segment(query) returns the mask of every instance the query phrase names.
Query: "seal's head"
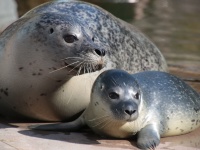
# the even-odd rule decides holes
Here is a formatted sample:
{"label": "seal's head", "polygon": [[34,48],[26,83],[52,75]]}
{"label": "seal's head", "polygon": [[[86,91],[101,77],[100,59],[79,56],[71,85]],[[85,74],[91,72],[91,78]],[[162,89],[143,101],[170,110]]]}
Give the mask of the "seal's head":
{"label": "seal's head", "polygon": [[[22,31],[27,33],[24,34],[28,34],[31,39],[28,41],[34,42],[33,46],[37,45],[38,52],[48,53],[48,59],[41,58],[45,61],[53,60],[51,64],[55,64],[50,68],[54,68],[50,71],[66,71],[67,70],[69,74],[73,75],[91,72],[102,69],[105,65],[106,61],[105,60],[106,50],[107,46],[100,46],[99,40],[94,36],[86,26],[81,23],[74,17],[62,14],[55,13],[51,12],[53,13],[48,13],[40,14],[32,18],[28,21],[33,25],[27,25],[25,30]],[[28,42],[26,45],[32,46]]]}
{"label": "seal's head", "polygon": [[124,71],[120,70],[110,70],[104,72],[98,77],[93,86],[93,88],[91,96],[91,100],[97,101],[99,103],[103,106],[105,111],[109,114],[116,120],[124,122],[128,122],[133,121],[137,119],[139,115],[139,108],[141,101],[140,91],[139,86],[136,81],[131,75]]}

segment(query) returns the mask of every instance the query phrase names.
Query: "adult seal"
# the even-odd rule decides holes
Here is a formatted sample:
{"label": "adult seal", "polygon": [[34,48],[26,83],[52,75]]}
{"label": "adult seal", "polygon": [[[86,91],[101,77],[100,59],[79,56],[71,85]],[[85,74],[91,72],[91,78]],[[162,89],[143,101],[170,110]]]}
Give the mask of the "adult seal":
{"label": "adult seal", "polygon": [[0,35],[0,102],[0,113],[6,116],[12,115],[17,116],[24,116],[37,119],[49,121],[55,121],[69,119],[75,116],[86,108],[89,102],[90,92],[93,83],[96,77],[104,70],[115,68],[119,68],[132,73],[148,70],[157,70],[166,71],[167,67],[164,58],[156,46],[141,33],[132,26],[121,20],[113,16],[113,15],[98,7],[84,2],[73,2],[53,1],[34,8],[11,25]]}
{"label": "adult seal", "polygon": [[67,123],[44,125],[36,125],[30,126],[31,129],[42,130],[59,130],[72,131],[80,129],[82,126],[87,125],[98,134],[105,136],[109,136],[119,138],[126,138],[137,134],[137,147],[144,149],[153,149],[160,143],[160,137],[173,136],[187,133],[194,130],[200,126],[200,95],[180,79],[167,73],[154,71],[148,71],[131,75],[124,71],[118,70],[110,70],[102,73],[96,80],[93,86],[91,94],[91,100],[88,107],[79,118],[72,122]]}

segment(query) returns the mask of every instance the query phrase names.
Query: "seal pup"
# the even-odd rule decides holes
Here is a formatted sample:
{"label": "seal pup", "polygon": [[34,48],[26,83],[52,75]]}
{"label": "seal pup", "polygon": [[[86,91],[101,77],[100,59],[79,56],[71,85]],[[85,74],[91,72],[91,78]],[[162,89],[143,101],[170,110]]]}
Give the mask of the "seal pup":
{"label": "seal pup", "polygon": [[131,75],[125,71],[117,70],[109,70],[100,74],[94,83],[91,94],[91,100],[87,108],[79,118],[72,122],[46,125],[33,125],[28,128],[36,130],[61,130],[72,131],[77,130],[86,125],[90,127],[94,131],[99,134],[105,136],[109,136],[119,138],[126,138],[137,134],[137,146],[142,149],[154,149],[159,143],[161,137],[171,136],[183,134],[193,131],[200,126],[200,95],[182,80],[170,74],[156,71],[149,71]]}
{"label": "seal pup", "polygon": [[[96,72],[100,73],[104,70],[115,68],[119,68],[127,71],[131,73],[139,72],[145,70],[160,70],[167,71],[166,63],[164,58],[156,46],[141,33],[129,24],[115,17],[106,11],[94,5],[83,2],[73,2],[53,1],[37,7],[30,11],[6,29],[0,36],[0,109],[0,113],[6,116],[12,115],[17,116],[21,116],[48,121],[56,121],[69,119],[84,110],[88,105],[90,98],[90,94],[79,94],[86,90],[90,91],[96,76],[91,72]],[[66,92],[69,88],[68,83],[71,79],[70,85],[79,93],[72,92],[73,94]],[[81,76],[76,77],[77,74]],[[82,75],[87,78],[86,80]]]}

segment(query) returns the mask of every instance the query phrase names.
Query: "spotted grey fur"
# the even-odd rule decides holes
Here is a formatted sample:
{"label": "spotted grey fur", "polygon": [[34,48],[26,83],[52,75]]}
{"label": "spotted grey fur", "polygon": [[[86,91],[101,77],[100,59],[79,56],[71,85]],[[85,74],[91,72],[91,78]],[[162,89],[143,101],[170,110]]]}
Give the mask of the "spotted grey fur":
{"label": "spotted grey fur", "polygon": [[53,2],[42,5],[30,11],[23,16],[29,16],[35,14],[45,13],[52,12],[63,14],[67,14],[74,17],[85,25],[88,26],[89,30],[93,33],[96,43],[101,43],[101,45],[106,44],[104,45],[109,45],[111,50],[108,53],[109,60],[111,63],[112,68],[116,68],[123,69],[131,73],[133,73],[148,70],[154,70],[165,71],[167,70],[167,66],[164,58],[156,46],[139,31],[133,26],[117,18],[108,12],[99,7],[85,2],[75,1],[65,3],[67,2]]}
{"label": "spotted grey fur", "polygon": [[[141,33],[131,25],[115,17],[106,11],[94,5],[83,2],[76,2],[54,1],[37,7],[27,13],[7,28],[0,36],[0,102],[0,111],[6,115],[11,114],[44,120],[53,121],[68,119],[76,115],[85,109],[89,102],[89,95],[92,84],[95,78],[99,74],[94,75],[90,73],[86,74],[83,73],[99,70],[101,71],[113,68],[119,68],[132,73],[148,70],[156,70],[167,71],[167,66],[164,58],[156,46]],[[75,76],[78,71],[69,74],[63,70],[49,74],[66,64],[60,64],[61,59],[73,56],[77,56],[81,52],[86,53],[91,52],[84,61],[89,60],[99,64],[90,68],[91,63],[81,71],[86,78],[79,76]],[[82,44],[75,43],[73,46],[63,47],[63,35],[66,31],[66,26],[70,26],[76,30],[75,34],[81,33]],[[71,66],[76,68],[76,64]]]}
{"label": "spotted grey fur", "polygon": [[57,130],[72,131],[80,129],[82,126],[87,125],[93,130],[99,134],[105,136],[109,136],[119,138],[124,138],[131,137],[137,133],[137,147],[144,149],[154,149],[159,143],[161,137],[171,136],[184,134],[192,131],[200,127],[200,95],[182,80],[170,74],[156,71],[148,71],[131,75],[124,71],[118,70],[108,70],[99,75],[94,83],[91,94],[91,100],[89,106],[79,118],[72,122],[58,124],[42,125],[36,125],[30,126],[31,129],[42,130]]}

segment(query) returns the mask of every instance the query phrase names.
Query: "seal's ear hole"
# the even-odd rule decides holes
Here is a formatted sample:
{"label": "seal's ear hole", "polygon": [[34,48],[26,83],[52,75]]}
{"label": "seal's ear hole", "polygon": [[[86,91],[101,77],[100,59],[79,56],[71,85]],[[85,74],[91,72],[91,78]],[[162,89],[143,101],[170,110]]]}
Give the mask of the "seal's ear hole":
{"label": "seal's ear hole", "polygon": [[104,89],[104,85],[102,83],[100,86],[100,90],[103,90]]}
{"label": "seal's ear hole", "polygon": [[115,92],[110,92],[109,95],[110,98],[113,99],[119,99],[119,94]]}
{"label": "seal's ear hole", "polygon": [[138,91],[134,96],[135,99],[139,99],[140,97],[140,95]]}
{"label": "seal's ear hole", "polygon": [[54,31],[54,29],[52,28],[50,28],[49,32],[51,35]]}
{"label": "seal's ear hole", "polygon": [[94,38],[93,36],[92,39],[93,43],[95,39]]}
{"label": "seal's ear hole", "polygon": [[66,34],[68,35],[66,35],[63,37],[65,41],[65,42],[69,43],[73,43],[79,39],[74,35]]}

